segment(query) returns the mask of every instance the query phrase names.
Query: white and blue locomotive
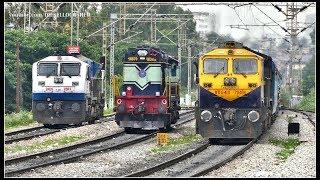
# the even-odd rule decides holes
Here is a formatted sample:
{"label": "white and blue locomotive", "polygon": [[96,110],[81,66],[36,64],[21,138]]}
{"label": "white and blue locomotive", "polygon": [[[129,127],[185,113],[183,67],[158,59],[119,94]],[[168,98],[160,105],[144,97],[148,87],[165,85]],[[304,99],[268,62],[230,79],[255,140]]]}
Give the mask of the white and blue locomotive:
{"label": "white and blue locomotive", "polygon": [[102,87],[101,88],[104,76],[104,70],[102,70],[102,65],[80,54],[80,48],[76,46],[74,47],[68,47],[68,55],[64,56],[49,56],[34,63],[32,69],[32,105],[33,119],[38,122],[44,124],[45,126],[74,124],[79,125],[86,121],[92,123],[103,115],[104,103],[104,91]]}

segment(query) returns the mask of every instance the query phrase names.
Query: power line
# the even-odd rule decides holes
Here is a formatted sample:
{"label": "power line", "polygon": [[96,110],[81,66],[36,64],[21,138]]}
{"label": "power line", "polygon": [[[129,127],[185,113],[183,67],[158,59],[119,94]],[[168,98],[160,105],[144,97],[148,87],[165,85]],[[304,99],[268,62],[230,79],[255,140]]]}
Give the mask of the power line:
{"label": "power line", "polygon": [[286,32],[288,33],[288,30],[279,24],[264,12],[259,8],[255,5],[253,4],[257,9],[270,19],[280,27]]}

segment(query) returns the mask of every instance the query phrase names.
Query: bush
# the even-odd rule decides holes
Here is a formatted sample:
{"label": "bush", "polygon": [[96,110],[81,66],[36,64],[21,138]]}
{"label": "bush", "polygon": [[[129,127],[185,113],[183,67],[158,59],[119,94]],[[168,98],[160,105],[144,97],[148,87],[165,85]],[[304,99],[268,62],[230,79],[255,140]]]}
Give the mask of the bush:
{"label": "bush", "polygon": [[304,96],[301,102],[297,105],[296,109],[298,109],[306,111],[311,111],[315,112],[315,88],[312,88],[311,92],[306,96]]}
{"label": "bush", "polygon": [[5,129],[9,129],[14,128],[21,126],[28,125],[35,122],[33,120],[32,112],[28,111],[22,111],[18,113],[5,114]]}

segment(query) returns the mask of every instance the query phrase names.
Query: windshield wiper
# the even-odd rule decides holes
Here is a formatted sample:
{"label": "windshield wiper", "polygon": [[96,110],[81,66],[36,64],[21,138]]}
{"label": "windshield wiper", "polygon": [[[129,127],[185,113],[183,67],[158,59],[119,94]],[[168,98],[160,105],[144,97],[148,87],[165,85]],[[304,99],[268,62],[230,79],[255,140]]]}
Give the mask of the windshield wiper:
{"label": "windshield wiper", "polygon": [[[238,73],[242,75],[246,78],[248,77],[242,72],[237,72]],[[240,66],[236,66],[235,69],[238,71],[239,71],[238,67]]]}
{"label": "windshield wiper", "polygon": [[220,72],[224,70],[224,65],[214,76],[214,78],[218,76],[220,73]]}

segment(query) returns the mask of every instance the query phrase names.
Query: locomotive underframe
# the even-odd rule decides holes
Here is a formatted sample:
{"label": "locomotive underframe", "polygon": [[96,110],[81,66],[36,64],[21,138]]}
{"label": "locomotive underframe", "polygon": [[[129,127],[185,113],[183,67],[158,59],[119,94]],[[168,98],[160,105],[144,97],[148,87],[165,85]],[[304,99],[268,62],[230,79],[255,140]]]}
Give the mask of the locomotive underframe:
{"label": "locomotive underframe", "polygon": [[118,123],[120,127],[125,128],[137,128],[147,130],[153,130],[161,128],[165,128],[171,124],[171,116],[170,112],[165,114],[116,114],[115,117],[116,122]]}
{"label": "locomotive underframe", "polygon": [[[211,109],[205,109],[197,107],[195,108],[196,126],[196,133],[201,135],[202,137],[207,138],[257,138],[263,132],[264,122],[267,118],[267,114],[264,108],[255,109],[249,108],[237,108],[235,114],[237,114],[233,121],[237,122],[245,122],[238,128],[232,129],[232,126],[228,125],[226,120],[224,118],[220,119],[219,110],[223,117],[228,108],[222,109],[213,108]],[[260,116],[258,120],[255,122],[250,121],[248,118],[243,118],[243,116],[247,115],[251,110],[255,110],[259,112]],[[212,117],[207,123],[202,120],[200,115],[203,110],[207,110],[212,113]]]}
{"label": "locomotive underframe", "polygon": [[[38,123],[47,124],[78,124],[86,121],[86,102],[84,101],[52,101],[48,102],[44,101],[33,101],[32,106],[34,107],[32,108],[33,116],[34,120],[38,122]],[[40,103],[44,104],[45,108],[46,109],[40,110],[42,111],[38,110],[36,106],[39,102]],[[78,111],[72,111],[72,104],[73,104],[76,103],[80,106]],[[60,107],[62,107],[58,109],[53,106],[57,103],[61,103]],[[49,104],[53,104],[50,108]]]}

